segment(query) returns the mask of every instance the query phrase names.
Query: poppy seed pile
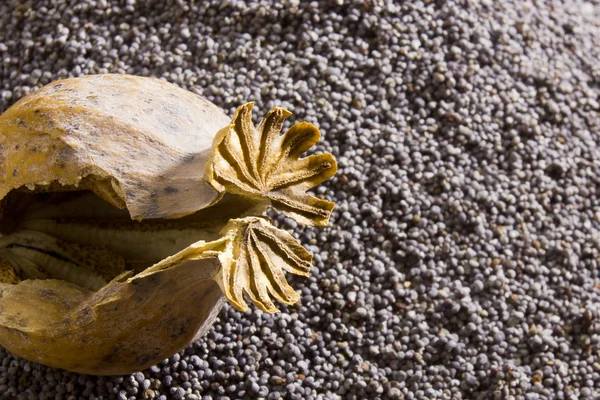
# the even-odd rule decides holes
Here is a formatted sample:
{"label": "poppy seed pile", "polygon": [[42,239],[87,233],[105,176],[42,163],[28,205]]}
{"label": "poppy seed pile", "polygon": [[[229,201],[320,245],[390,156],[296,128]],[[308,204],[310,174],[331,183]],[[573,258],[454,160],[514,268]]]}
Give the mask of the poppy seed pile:
{"label": "poppy seed pile", "polygon": [[306,229],[287,218],[277,217],[276,224],[292,232],[315,256],[312,277],[289,279],[301,296],[301,303],[272,316],[253,307],[244,314],[227,305],[207,337],[158,365],[130,376],[98,377],[73,374],[17,359],[0,349],[0,398],[15,399],[430,399],[594,399],[600,397],[600,61],[600,7],[596,2],[513,0],[411,1],[375,0],[281,1],[85,0],[7,0],[0,5],[0,109],[4,109],[29,92],[58,78],[110,72],[160,77],[208,98],[231,115],[238,105],[256,100],[256,118],[275,105],[293,110],[293,121],[305,120],[319,126],[323,135],[317,151],[330,151],[339,159],[339,173],[314,192],[338,204],[328,228]]}

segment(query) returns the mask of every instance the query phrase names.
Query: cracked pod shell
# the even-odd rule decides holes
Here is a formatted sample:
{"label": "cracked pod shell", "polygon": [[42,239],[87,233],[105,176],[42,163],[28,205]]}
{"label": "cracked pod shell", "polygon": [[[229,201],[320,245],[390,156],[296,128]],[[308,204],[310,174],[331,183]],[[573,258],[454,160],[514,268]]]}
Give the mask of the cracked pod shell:
{"label": "cracked pod shell", "polygon": [[158,79],[108,74],[61,80],[47,85],[22,99],[0,116],[0,198],[5,197],[13,189],[36,186],[40,189],[52,190],[59,186],[73,186],[93,190],[96,194],[120,208],[127,207],[133,219],[172,218],[190,214],[211,204],[218,198],[219,192],[203,179],[204,167],[211,155],[212,143],[217,132],[231,121],[219,108],[202,97]]}
{"label": "cracked pod shell", "polygon": [[[27,191],[37,193],[88,190],[127,214],[127,221],[141,221],[136,228],[150,235],[152,250],[173,239],[172,231],[152,233],[152,223],[167,227],[173,221],[192,221],[193,229],[185,230],[184,245],[142,271],[112,268],[113,273],[99,286],[84,279],[81,285],[51,276],[41,278],[19,277],[19,266],[0,258],[0,344],[16,355],[40,363],[77,372],[101,375],[124,374],[144,369],[175,353],[207,333],[226,298],[241,311],[247,308],[244,295],[266,312],[277,311],[269,296],[291,305],[300,298],[286,282],[283,271],[307,276],[311,266],[311,255],[288,234],[259,217],[269,204],[306,224],[322,225],[326,224],[334,204],[307,195],[304,191],[335,174],[336,166],[331,154],[299,158],[319,138],[318,130],[310,124],[296,124],[280,137],[278,132],[289,112],[274,108],[256,129],[251,122],[251,104],[240,107],[231,121],[221,110],[203,98],[160,80],[122,75],[100,75],[57,81],[25,97],[0,116],[0,199],[6,200],[8,193]],[[64,253],[63,241],[53,239],[43,244],[45,252],[75,263],[77,258],[109,256],[119,260],[119,245],[110,249],[113,253],[100,251],[96,245],[83,254]],[[0,228],[11,215],[5,200],[0,208]],[[0,245],[9,249],[16,234],[0,234]],[[46,237],[18,231],[21,238]],[[136,235],[112,241],[121,245]]]}
{"label": "cracked pod shell", "polygon": [[146,368],[174,354],[205,334],[214,321],[225,299],[217,284],[211,277],[220,268],[216,256],[189,260],[174,268],[139,274],[132,278],[112,281],[95,293],[64,281],[52,279],[23,281],[16,285],[2,289],[0,324],[0,344],[15,355],[43,364],[76,372],[99,375],[129,374]]}

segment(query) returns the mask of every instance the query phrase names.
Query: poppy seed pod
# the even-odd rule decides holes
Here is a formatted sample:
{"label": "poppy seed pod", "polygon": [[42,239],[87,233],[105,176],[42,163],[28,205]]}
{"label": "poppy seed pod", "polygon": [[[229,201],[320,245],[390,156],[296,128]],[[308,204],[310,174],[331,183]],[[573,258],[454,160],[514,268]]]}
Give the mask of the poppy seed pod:
{"label": "poppy seed pod", "polygon": [[23,98],[0,116],[0,338],[0,344],[15,355],[35,362],[76,372],[101,375],[124,374],[142,370],[174,354],[208,332],[226,298],[237,310],[246,311],[248,300],[266,312],[277,312],[274,300],[292,305],[300,298],[286,281],[286,273],[308,276],[313,258],[290,234],[273,226],[262,214],[269,206],[306,225],[326,225],[334,204],[305,192],[334,175],[337,167],[332,154],[301,156],[320,139],[318,128],[303,121],[280,133],[289,112],[279,107],[269,111],[258,126],[252,124],[252,103],[240,106],[231,120],[208,100],[160,80],[124,75],[98,75],[56,81]]}

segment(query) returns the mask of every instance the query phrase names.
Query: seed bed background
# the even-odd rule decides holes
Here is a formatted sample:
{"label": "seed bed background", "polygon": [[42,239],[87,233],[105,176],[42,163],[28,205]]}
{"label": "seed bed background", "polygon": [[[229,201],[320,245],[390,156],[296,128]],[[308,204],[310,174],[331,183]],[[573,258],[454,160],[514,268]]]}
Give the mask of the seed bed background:
{"label": "seed bed background", "polygon": [[275,104],[291,109],[294,118],[318,124],[325,138],[317,150],[334,152],[340,163],[340,173],[316,192],[338,203],[331,225],[324,229],[306,229],[280,217],[278,225],[291,230],[316,256],[312,278],[292,280],[302,295],[301,305],[271,316],[254,308],[242,315],[228,306],[207,337],[156,367],[125,377],[89,377],[54,370],[17,359],[0,349],[0,399],[150,398],[387,399],[576,399],[600,397],[600,278],[598,265],[600,254],[600,125],[599,114],[600,52],[600,4],[596,1],[475,0],[453,1],[207,1],[7,0],[0,3],[0,109],[4,109],[35,88],[61,77],[114,72],[160,77],[205,96],[230,113],[247,100],[256,100],[257,117]]}

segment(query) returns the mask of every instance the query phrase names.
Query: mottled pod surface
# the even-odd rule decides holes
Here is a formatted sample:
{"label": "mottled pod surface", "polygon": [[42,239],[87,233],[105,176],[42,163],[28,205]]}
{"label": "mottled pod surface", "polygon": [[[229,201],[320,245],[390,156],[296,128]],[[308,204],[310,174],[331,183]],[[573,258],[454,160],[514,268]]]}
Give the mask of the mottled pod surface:
{"label": "mottled pod surface", "polygon": [[290,234],[273,226],[262,214],[269,205],[304,224],[321,226],[327,223],[334,204],[305,192],[333,175],[338,167],[330,154],[301,157],[321,137],[316,127],[303,121],[280,133],[289,111],[274,107],[257,127],[252,124],[252,103],[241,105],[231,120],[218,107],[196,95],[160,80],[124,75],[99,75],[57,81],[23,98],[0,117],[0,340],[0,344],[20,357],[67,370],[93,374],[124,374],[140,370],[167,358],[203,335],[210,327],[226,299],[239,310],[247,309],[246,298],[266,312],[278,311],[272,298],[291,305],[300,298],[286,280],[285,273],[309,275],[312,257]]}

